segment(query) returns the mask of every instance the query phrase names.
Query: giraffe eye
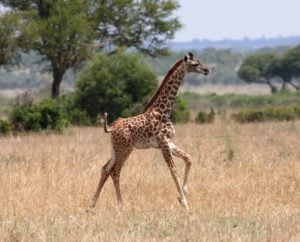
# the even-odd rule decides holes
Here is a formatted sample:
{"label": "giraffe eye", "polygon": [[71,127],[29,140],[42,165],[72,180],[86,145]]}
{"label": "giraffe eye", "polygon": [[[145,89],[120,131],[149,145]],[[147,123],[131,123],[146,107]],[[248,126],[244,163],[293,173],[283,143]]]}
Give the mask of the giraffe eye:
{"label": "giraffe eye", "polygon": [[197,67],[198,66],[197,62],[196,64],[192,64],[193,67]]}

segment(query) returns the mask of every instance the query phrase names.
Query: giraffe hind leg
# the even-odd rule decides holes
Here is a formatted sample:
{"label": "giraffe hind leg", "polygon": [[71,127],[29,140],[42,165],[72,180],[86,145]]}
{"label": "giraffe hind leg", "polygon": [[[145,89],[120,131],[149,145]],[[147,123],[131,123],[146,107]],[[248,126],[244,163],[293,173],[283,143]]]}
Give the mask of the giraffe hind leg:
{"label": "giraffe hind leg", "polygon": [[110,174],[114,164],[115,163],[113,158],[111,158],[102,168],[102,170],[100,180],[96,191],[92,201],[91,206],[93,209],[96,205],[96,203],[102,189]]}
{"label": "giraffe hind leg", "polygon": [[130,148],[126,149],[121,152],[116,152],[116,161],[114,166],[110,174],[111,178],[112,178],[116,193],[118,204],[120,207],[122,204],[122,199],[120,187],[120,174],[124,163],[130,154],[132,150],[131,146]]}
{"label": "giraffe hind leg", "polygon": [[116,170],[113,170],[111,174],[110,174],[113,181],[113,182],[115,189],[117,197],[118,205],[121,206],[123,202],[122,199],[120,188],[120,181],[119,183],[120,175],[120,170],[119,172],[116,168]]}

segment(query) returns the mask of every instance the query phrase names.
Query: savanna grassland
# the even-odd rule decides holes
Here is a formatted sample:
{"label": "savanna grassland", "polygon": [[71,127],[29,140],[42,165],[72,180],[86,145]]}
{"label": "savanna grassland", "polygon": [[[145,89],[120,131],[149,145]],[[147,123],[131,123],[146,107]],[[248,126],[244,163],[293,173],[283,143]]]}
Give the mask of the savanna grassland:
{"label": "savanna grassland", "polygon": [[[0,241],[192,241],[300,241],[300,122],[272,122],[256,124],[238,124],[231,121],[216,120],[214,124],[199,125],[192,123],[176,126],[175,143],[188,152],[195,159],[190,172],[188,192],[189,211],[182,210],[177,200],[175,185],[159,150],[135,150],[126,162],[121,175],[121,187],[124,203],[121,212],[117,207],[115,192],[111,180],[107,182],[94,210],[86,211],[97,186],[102,166],[110,155],[110,146],[109,135],[105,134],[101,128],[69,128],[62,134],[26,134],[0,138]],[[184,166],[181,160],[175,159],[182,179]]]}

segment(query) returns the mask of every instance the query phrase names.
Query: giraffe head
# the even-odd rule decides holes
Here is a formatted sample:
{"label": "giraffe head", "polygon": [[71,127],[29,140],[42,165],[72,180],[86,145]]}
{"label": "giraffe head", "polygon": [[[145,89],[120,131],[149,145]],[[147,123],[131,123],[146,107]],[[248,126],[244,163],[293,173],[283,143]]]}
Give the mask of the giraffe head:
{"label": "giraffe head", "polygon": [[184,57],[184,62],[186,63],[187,67],[187,71],[190,72],[198,73],[206,75],[210,74],[209,73],[209,69],[202,65],[200,61],[195,58],[191,52],[190,52],[187,54],[189,55]]}

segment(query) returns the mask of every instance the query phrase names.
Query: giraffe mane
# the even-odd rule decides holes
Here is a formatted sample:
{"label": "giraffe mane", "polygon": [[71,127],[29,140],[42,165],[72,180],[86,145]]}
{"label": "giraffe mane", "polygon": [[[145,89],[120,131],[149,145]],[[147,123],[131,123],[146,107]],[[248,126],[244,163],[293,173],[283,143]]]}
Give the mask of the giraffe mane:
{"label": "giraffe mane", "polygon": [[161,91],[167,82],[167,81],[172,74],[177,70],[178,66],[180,66],[184,60],[183,59],[179,59],[167,73],[160,85],[156,92],[154,94],[151,98],[146,105],[144,109],[144,112],[146,112],[152,105],[155,102],[159,95]]}

